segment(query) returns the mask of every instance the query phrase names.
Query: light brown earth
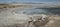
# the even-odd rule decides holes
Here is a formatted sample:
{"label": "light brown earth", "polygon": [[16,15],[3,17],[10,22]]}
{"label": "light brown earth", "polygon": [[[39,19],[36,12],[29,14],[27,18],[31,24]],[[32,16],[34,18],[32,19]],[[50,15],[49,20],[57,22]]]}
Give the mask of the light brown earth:
{"label": "light brown earth", "polygon": [[33,5],[24,5],[20,4],[22,5],[14,4],[16,5],[12,4],[0,4],[0,9],[12,8],[24,7],[24,8],[27,7],[31,7]]}

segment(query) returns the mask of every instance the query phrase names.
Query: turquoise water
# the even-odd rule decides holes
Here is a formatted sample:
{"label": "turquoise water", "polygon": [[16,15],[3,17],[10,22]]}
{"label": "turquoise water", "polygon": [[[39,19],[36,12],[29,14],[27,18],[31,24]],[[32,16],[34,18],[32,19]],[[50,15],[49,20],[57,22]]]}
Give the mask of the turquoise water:
{"label": "turquoise water", "polygon": [[54,2],[54,3],[58,2],[59,4],[60,0],[0,0],[0,4],[1,2],[6,3],[18,2],[27,2],[32,3],[30,2],[35,3],[46,2],[46,3],[50,2]]}

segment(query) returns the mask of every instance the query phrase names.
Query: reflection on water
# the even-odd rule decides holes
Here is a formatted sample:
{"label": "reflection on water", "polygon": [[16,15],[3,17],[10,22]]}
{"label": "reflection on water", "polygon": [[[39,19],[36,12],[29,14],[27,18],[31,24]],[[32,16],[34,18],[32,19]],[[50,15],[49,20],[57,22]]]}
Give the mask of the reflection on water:
{"label": "reflection on water", "polygon": [[60,14],[60,9],[45,9],[49,11],[47,12],[49,12],[53,14]]}
{"label": "reflection on water", "polygon": [[35,14],[51,14],[49,13],[56,14],[60,14],[60,9],[25,9],[23,10],[16,10],[15,13],[22,14],[32,15]]}

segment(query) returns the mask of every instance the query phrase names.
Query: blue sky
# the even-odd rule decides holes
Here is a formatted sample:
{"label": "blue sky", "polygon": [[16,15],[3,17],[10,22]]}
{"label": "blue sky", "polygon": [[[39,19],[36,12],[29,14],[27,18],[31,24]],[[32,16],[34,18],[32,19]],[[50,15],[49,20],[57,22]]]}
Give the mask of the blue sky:
{"label": "blue sky", "polygon": [[60,0],[0,0],[0,2],[39,2],[37,3],[44,2],[60,2]]}

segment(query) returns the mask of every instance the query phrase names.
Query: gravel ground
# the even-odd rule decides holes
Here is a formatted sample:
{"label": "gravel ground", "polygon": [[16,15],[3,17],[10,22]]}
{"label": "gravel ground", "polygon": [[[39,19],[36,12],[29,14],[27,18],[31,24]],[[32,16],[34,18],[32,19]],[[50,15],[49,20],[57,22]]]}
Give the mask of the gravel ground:
{"label": "gravel ground", "polygon": [[[18,23],[21,23],[25,22],[28,18],[27,19],[27,15],[26,15],[20,14],[22,15],[18,14],[15,14],[13,11],[17,9],[9,9],[3,10],[5,9],[2,10],[1,8],[0,15],[0,27],[7,25]],[[16,8],[19,9],[21,8]]]}

